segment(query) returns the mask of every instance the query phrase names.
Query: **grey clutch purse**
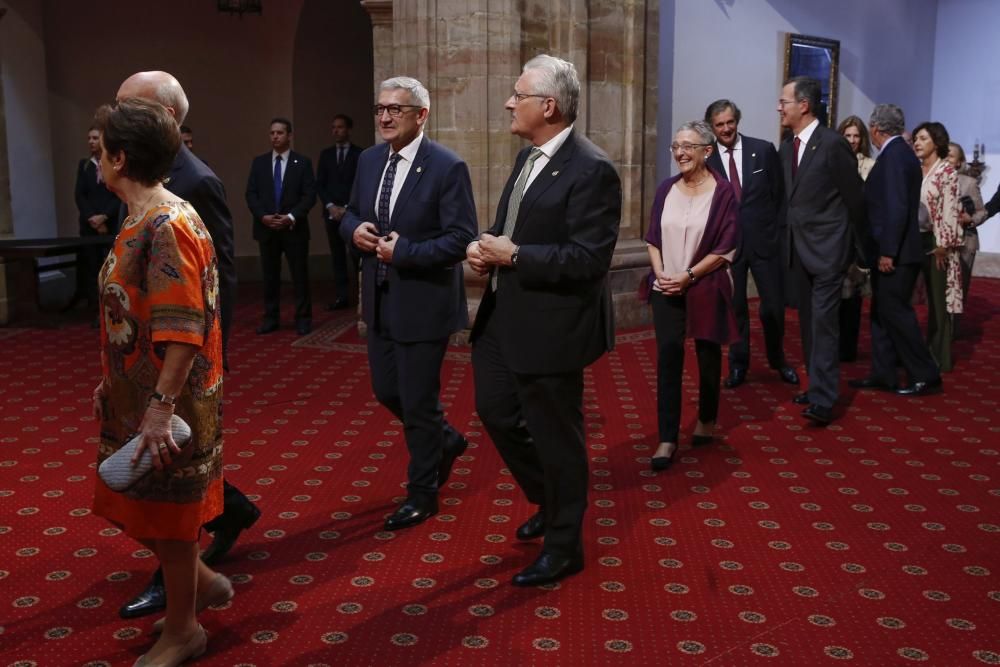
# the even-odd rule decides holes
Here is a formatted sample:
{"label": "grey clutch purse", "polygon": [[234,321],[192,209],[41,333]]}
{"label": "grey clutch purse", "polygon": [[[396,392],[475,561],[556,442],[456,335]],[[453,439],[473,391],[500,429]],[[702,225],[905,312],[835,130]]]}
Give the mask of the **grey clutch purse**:
{"label": "grey clutch purse", "polygon": [[[141,435],[134,435],[128,442],[112,455],[103,461],[99,467],[98,474],[108,487],[117,492],[124,492],[153,469],[152,456],[146,449],[134,466],[131,460],[141,440]],[[192,434],[190,426],[176,414],[171,416],[171,432],[175,443],[182,448],[190,441]]]}

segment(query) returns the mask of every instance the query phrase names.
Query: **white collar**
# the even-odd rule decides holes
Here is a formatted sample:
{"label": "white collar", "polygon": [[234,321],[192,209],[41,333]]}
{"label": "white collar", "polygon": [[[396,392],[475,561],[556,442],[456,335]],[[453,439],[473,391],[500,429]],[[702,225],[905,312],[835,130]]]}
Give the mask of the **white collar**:
{"label": "white collar", "polygon": [[720,155],[725,152],[728,156],[729,151],[735,152],[742,151],[742,135],[738,133],[737,136],[737,140],[731,148],[725,146],[718,142],[716,142],[719,149]]}
{"label": "white collar", "polygon": [[287,165],[290,152],[291,152],[290,148],[284,152],[279,154],[272,149],[272,164],[278,155],[280,155],[284,163]]}
{"label": "white collar", "polygon": [[809,124],[799,133],[795,135],[800,141],[803,146],[808,143],[819,124],[819,120],[814,117],[814,120]]}
{"label": "white collar", "polygon": [[[418,151],[424,135],[422,130],[413,140],[397,152],[401,158],[411,163],[415,160],[416,155]],[[389,151],[390,157],[394,152],[390,144]]]}
{"label": "white collar", "polygon": [[539,150],[550,160],[565,142],[569,134],[573,130],[573,125],[569,125],[548,141],[540,146],[538,146]]}

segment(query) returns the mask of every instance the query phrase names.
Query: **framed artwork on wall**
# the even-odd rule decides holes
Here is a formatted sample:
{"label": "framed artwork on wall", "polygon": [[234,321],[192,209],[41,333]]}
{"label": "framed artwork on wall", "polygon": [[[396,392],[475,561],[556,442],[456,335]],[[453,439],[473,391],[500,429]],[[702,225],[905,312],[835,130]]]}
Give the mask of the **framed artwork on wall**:
{"label": "framed artwork on wall", "polygon": [[831,128],[836,127],[840,42],[836,40],[788,33],[785,41],[784,80],[798,76],[809,76],[820,81],[822,89],[821,108],[817,109],[816,115],[821,123]]}

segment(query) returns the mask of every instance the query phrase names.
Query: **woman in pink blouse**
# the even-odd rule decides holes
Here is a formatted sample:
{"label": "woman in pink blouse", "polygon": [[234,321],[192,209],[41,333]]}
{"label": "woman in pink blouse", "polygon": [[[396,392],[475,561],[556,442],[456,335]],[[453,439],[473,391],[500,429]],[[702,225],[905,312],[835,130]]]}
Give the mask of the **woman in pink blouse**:
{"label": "woman in pink blouse", "polygon": [[951,345],[953,336],[951,314],[961,314],[963,305],[960,260],[960,251],[963,245],[963,231],[959,221],[959,187],[957,173],[948,162],[949,136],[944,126],[937,122],[924,122],[913,131],[914,149],[922,163],[923,175],[919,214],[919,225],[926,257],[922,271],[927,290],[928,318],[927,340],[932,355],[944,373],[953,369]]}
{"label": "woman in pink blouse", "polygon": [[733,343],[739,337],[731,302],[733,289],[728,268],[739,242],[738,206],[733,189],[725,178],[709,169],[705,162],[713,149],[714,135],[707,124],[697,121],[683,124],[676,132],[671,151],[680,173],[661,184],[654,199],[651,221],[646,238],[652,268],[647,283],[653,314],[658,353],[657,401],[659,429],[659,445],[651,461],[652,470],[664,470],[670,466],[678,446],[681,412],[685,337],[694,338],[700,376],[698,420],[693,433],[693,445],[706,444],[712,440],[718,412],[721,378],[721,345]]}

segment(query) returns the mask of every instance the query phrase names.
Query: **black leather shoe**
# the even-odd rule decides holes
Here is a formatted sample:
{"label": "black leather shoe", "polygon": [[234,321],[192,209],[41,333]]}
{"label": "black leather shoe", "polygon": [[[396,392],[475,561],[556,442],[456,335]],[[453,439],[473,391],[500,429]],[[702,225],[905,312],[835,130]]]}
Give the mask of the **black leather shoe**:
{"label": "black leather shoe", "polygon": [[802,415],[806,418],[813,422],[823,426],[827,425],[833,421],[832,408],[821,406],[820,405],[812,404],[803,410]]}
{"label": "black leather shoe", "polygon": [[747,370],[743,368],[734,368],[730,370],[729,375],[724,382],[725,387],[730,388],[735,388],[743,384],[746,379]]}
{"label": "black leather shoe", "polygon": [[792,399],[792,403],[799,405],[807,405],[810,403],[808,395],[808,392],[802,392],[795,395]]}
{"label": "black leather shoe", "polygon": [[437,501],[419,501],[412,499],[406,499],[384,523],[384,530],[391,531],[416,526],[438,513]]}
{"label": "black leather shoe", "polygon": [[296,331],[299,336],[303,336],[309,334],[311,331],[311,322],[307,320],[303,320],[296,323]]}
{"label": "black leather shoe", "polygon": [[248,515],[241,521],[225,521],[226,515],[222,516],[218,526],[213,532],[213,541],[200,557],[208,566],[215,566],[230,551],[242,532],[254,525],[260,516],[260,510],[251,503],[248,508]]}
{"label": "black leather shoe", "polygon": [[545,519],[543,510],[540,510],[532,516],[516,530],[516,538],[521,541],[529,541],[544,536],[545,532]]}
{"label": "black leather shoe", "polygon": [[554,555],[543,552],[534,563],[515,575],[512,582],[515,586],[536,586],[555,582],[582,571],[584,563],[582,555],[574,557],[567,557]]}
{"label": "black leather shoe", "polygon": [[800,380],[795,370],[789,366],[782,366],[778,371],[782,381],[789,384],[798,385],[800,384]]}
{"label": "black leather shoe", "polygon": [[438,487],[443,488],[450,476],[453,465],[456,459],[462,455],[468,447],[468,442],[463,436],[457,442],[450,445],[446,445],[442,454],[442,459],[439,471]]}
{"label": "black leather shoe", "polygon": [[165,587],[161,584],[151,582],[149,586],[137,596],[119,609],[119,616],[124,619],[131,619],[145,616],[163,611],[166,607],[166,598]]}
{"label": "black leather shoe", "polygon": [[346,298],[337,298],[334,302],[330,303],[327,308],[330,311],[334,311],[348,308],[350,304]]}
{"label": "black leather shoe", "polygon": [[277,323],[271,322],[264,322],[256,329],[256,333],[259,335],[267,334],[278,330],[279,327]]}
{"label": "black leather shoe", "polygon": [[864,378],[852,379],[848,381],[848,385],[853,388],[860,389],[875,389],[887,391],[896,391],[897,387],[894,385],[889,385],[875,378],[869,376]]}
{"label": "black leather shoe", "polygon": [[671,466],[674,461],[674,457],[678,449],[676,443],[668,456],[655,456],[650,459],[650,467],[652,471],[657,472],[666,470]]}
{"label": "black leather shoe", "polygon": [[909,396],[918,396],[936,394],[943,392],[943,384],[940,377],[932,381],[927,382],[917,381],[908,386],[897,389],[896,392],[898,395]]}

